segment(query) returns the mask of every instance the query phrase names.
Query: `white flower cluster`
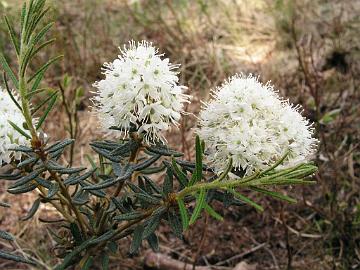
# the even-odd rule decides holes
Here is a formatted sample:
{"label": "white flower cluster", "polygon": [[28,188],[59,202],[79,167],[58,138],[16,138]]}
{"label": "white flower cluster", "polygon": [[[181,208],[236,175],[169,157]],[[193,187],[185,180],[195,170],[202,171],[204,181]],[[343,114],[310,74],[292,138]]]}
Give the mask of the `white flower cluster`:
{"label": "white flower cluster", "polygon": [[11,99],[7,92],[0,88],[0,167],[4,162],[6,163],[10,162],[11,158],[20,159],[20,153],[15,153],[8,149],[15,147],[19,145],[29,145],[29,141],[25,137],[19,133],[9,124],[8,119],[17,125],[17,126],[22,127],[25,120],[20,110]]}
{"label": "white flower cluster", "polygon": [[245,171],[247,175],[257,170],[265,169],[273,164],[288,152],[288,156],[281,167],[291,167],[307,160],[315,152],[317,140],[313,138],[313,129],[309,123],[299,112],[299,107],[295,107],[287,101],[282,100],[269,82],[264,85],[254,76],[235,75],[213,92],[213,100],[205,104],[200,114],[199,126],[197,133],[205,143],[208,160],[218,172],[223,171],[229,158],[233,158],[233,165],[235,169]]}
{"label": "white flower cluster", "polygon": [[122,130],[122,135],[126,135],[128,129],[132,126],[136,127],[138,133],[142,135],[145,141],[150,144],[160,141],[164,142],[166,141],[162,132],[168,130],[172,124],[177,125],[183,110],[183,104],[189,101],[189,96],[183,93],[186,87],[178,85],[178,81],[177,72],[174,71],[178,66],[170,64],[168,59],[161,59],[162,54],[159,54],[157,49],[153,47],[151,43],[144,41],[140,43],[136,43],[132,41],[129,46],[125,46],[118,58],[111,63],[104,63],[106,78],[93,84],[98,90],[94,100],[101,123],[104,128],[117,127]]}

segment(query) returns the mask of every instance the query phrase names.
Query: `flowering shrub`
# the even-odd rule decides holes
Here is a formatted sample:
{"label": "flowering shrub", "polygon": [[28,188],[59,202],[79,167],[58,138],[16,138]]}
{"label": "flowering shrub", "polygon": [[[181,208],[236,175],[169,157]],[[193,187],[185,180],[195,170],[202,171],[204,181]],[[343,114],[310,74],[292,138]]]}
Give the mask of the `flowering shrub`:
{"label": "flowering shrub", "polygon": [[[100,156],[98,165],[94,161],[91,168],[75,167],[60,161],[65,149],[74,143],[73,138],[55,142],[45,136],[42,130],[48,116],[57,99],[57,92],[33,107],[29,103],[41,90],[39,86],[48,67],[61,57],[52,58],[31,75],[28,68],[33,56],[55,40],[42,41],[52,24],[37,30],[46,12],[44,0],[31,0],[28,5],[24,4],[21,17],[20,35],[16,34],[11,23],[6,19],[11,39],[18,57],[18,71],[15,75],[4,56],[0,53],[0,61],[5,73],[4,82],[7,92],[0,91],[1,107],[0,111],[1,127],[0,147],[1,164],[12,166],[11,171],[0,175],[0,179],[11,181],[7,192],[17,195],[33,191],[36,198],[28,214],[23,220],[31,219],[42,204],[51,204],[62,217],[58,233],[53,234],[59,262],[55,269],[66,269],[77,264],[82,269],[89,269],[100,260],[103,269],[108,269],[110,253],[116,253],[118,240],[128,237],[132,238],[129,253],[137,253],[143,241],[147,241],[154,250],[158,249],[157,229],[161,221],[169,225],[175,235],[181,238],[184,231],[197,221],[204,211],[217,220],[224,219],[212,207],[213,201],[220,201],[227,205],[249,204],[261,212],[263,207],[242,194],[247,189],[288,202],[297,202],[292,198],[271,190],[274,185],[312,184],[307,178],[318,169],[309,162],[309,156],[313,153],[316,140],[312,138],[312,128],[296,109],[278,97],[269,84],[264,86],[253,77],[235,76],[214,94],[214,100],[209,102],[202,111],[195,141],[195,161],[184,160],[182,153],[172,149],[167,144],[164,132],[177,123],[183,111],[183,103],[189,102],[189,97],[184,93],[185,87],[179,85],[175,69],[149,42],[131,43],[122,52],[121,56],[112,63],[104,65],[105,79],[94,84],[98,91],[94,97],[95,111],[104,127],[120,134],[119,139],[94,141],[90,146]],[[0,257],[21,262],[36,264],[35,260],[14,254],[9,251],[0,251]],[[14,240],[10,234],[0,231],[0,239]],[[11,80],[15,91],[10,90],[7,78]],[[196,206],[191,210],[191,203]]]}

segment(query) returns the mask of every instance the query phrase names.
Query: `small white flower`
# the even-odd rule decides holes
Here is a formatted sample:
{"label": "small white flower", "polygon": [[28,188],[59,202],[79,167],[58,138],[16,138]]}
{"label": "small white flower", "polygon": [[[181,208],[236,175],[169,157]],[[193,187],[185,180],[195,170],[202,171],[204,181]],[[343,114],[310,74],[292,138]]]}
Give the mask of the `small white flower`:
{"label": "small white flower", "polygon": [[178,85],[178,78],[175,69],[179,66],[170,64],[168,59],[161,59],[162,54],[159,54],[157,49],[153,47],[151,43],[144,41],[137,44],[133,41],[121,51],[121,55],[111,63],[104,63],[104,69],[105,79],[97,82],[93,85],[98,89],[94,98],[97,113],[103,127],[107,129],[114,126],[121,129],[121,135],[125,136],[130,126],[135,126],[138,133],[142,135],[146,143],[152,144],[158,141],[164,142],[166,141],[162,132],[168,130],[172,124],[177,126],[181,115],[183,112],[183,104],[189,101],[190,96],[183,94],[186,87]]}
{"label": "small white flower", "polygon": [[9,120],[16,124],[17,126],[22,127],[25,120],[20,110],[11,99],[8,93],[0,87],[0,167],[4,162],[8,164],[11,160],[11,158],[20,159],[21,155],[20,153],[11,151],[8,149],[21,145],[29,145],[29,141],[23,136],[19,133],[9,124]]}
{"label": "small white flower", "polygon": [[273,164],[288,152],[289,153],[281,168],[294,166],[309,159],[316,149],[317,141],[313,136],[313,129],[310,123],[299,112],[299,106],[295,107],[287,101],[282,100],[269,82],[265,85],[258,81],[258,78],[253,76],[235,75],[221,86],[212,92],[213,100],[204,104],[204,108],[200,113],[199,127],[196,133],[205,141],[207,158],[217,172],[223,171],[229,158],[233,159],[234,169],[246,171],[247,176],[257,170],[262,170]]}

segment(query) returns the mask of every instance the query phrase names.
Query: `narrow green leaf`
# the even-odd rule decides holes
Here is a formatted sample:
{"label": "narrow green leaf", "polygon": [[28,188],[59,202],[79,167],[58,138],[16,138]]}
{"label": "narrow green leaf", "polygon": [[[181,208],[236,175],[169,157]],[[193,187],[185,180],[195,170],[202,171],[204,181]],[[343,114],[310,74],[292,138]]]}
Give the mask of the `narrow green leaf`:
{"label": "narrow green leaf", "polygon": [[152,190],[156,192],[158,194],[162,193],[161,192],[161,189],[160,188],[153,180],[146,176],[143,176],[143,177],[145,180],[145,185],[146,185],[150,186]]}
{"label": "narrow green leaf", "polygon": [[199,217],[203,208],[204,208],[205,201],[206,195],[206,191],[203,187],[201,190],[200,188],[200,192],[196,202],[196,205],[192,215],[190,219],[189,225],[191,225],[195,223]]}
{"label": "narrow green leaf", "polygon": [[27,82],[29,83],[41,73],[47,70],[48,67],[52,64],[57,61],[64,56],[62,55],[60,55],[51,59],[45,64],[35,72],[33,76],[30,77]]}
{"label": "narrow green leaf", "polygon": [[180,215],[182,223],[183,230],[186,230],[189,226],[189,219],[188,212],[186,208],[183,200],[182,199],[178,199],[177,201],[178,203]]}
{"label": "narrow green leaf", "polygon": [[182,239],[182,234],[183,230],[182,226],[181,221],[177,215],[172,211],[168,211],[168,215],[167,219],[172,230],[175,235],[176,236],[181,239]]}
{"label": "narrow green leaf", "polygon": [[148,195],[144,193],[136,193],[135,196],[140,200],[146,203],[156,205],[160,203],[160,200],[158,198]]}
{"label": "narrow green leaf", "polygon": [[183,156],[183,153],[178,152],[174,150],[168,148],[168,147],[161,145],[153,145],[155,146],[150,146],[146,148],[146,149],[152,153],[159,154],[163,156],[171,156],[178,157]]}
{"label": "narrow green leaf", "polygon": [[40,199],[38,198],[33,204],[28,214],[23,218],[21,219],[24,221],[31,219],[34,215],[38,209],[40,205]]}
{"label": "narrow green leaf", "polygon": [[173,172],[171,168],[172,167],[168,167],[166,173],[163,185],[163,191],[166,196],[172,192],[173,192]]}
{"label": "narrow green leaf", "polygon": [[28,95],[32,95],[31,96],[33,95],[30,93],[35,93],[35,92],[39,86],[44,76],[45,72],[44,70],[43,72],[41,72],[36,76],[33,84],[31,88],[31,90]]}
{"label": "narrow green leaf", "polygon": [[133,211],[135,212],[126,213],[119,215],[115,216],[114,219],[115,220],[119,221],[128,220],[135,220],[143,217],[143,213],[141,212]]}
{"label": "narrow green leaf", "polygon": [[37,44],[45,35],[51,28],[54,24],[54,22],[50,22],[50,23],[43,27],[38,33],[38,34],[35,35],[29,43],[30,43],[32,47],[33,46]]}
{"label": "narrow green leaf", "polygon": [[21,162],[17,164],[17,168],[21,168],[33,163],[35,163],[40,159],[37,157],[32,157],[28,158]]}
{"label": "narrow green leaf", "polygon": [[14,29],[12,25],[7,17],[8,16],[5,16],[5,20],[11,39],[11,40],[16,51],[16,54],[19,55],[20,50],[20,46],[19,41],[17,37]]}
{"label": "narrow green leaf", "polygon": [[202,175],[203,166],[202,163],[202,157],[203,153],[201,145],[200,137],[197,134],[195,143],[196,147],[196,157],[195,172],[196,178],[195,176],[195,181],[190,183],[191,186],[197,182],[201,181]]}
{"label": "narrow green leaf", "polygon": [[55,96],[59,93],[56,91],[52,93],[47,97],[48,98],[42,100],[32,111],[32,115],[33,115],[41,108],[46,104],[48,104],[50,100],[52,100],[54,96]]}
{"label": "narrow green leaf", "polygon": [[10,193],[13,194],[19,194],[26,193],[33,190],[37,187],[37,184],[33,183],[29,183],[31,184],[26,184],[16,188],[6,190]]}
{"label": "narrow green leaf", "polygon": [[148,223],[144,230],[143,235],[143,239],[147,238],[155,231],[159,224],[162,217],[166,210],[166,207],[162,206],[160,207],[154,211],[150,218],[149,217]]}
{"label": "narrow green leaf", "polygon": [[60,188],[58,183],[52,183],[48,191],[47,199],[48,197],[49,199],[53,197],[58,192]]}
{"label": "narrow green leaf", "polygon": [[264,211],[263,207],[253,201],[245,196],[239,193],[234,190],[230,190],[231,193],[240,200],[253,207],[259,211],[263,212]]}
{"label": "narrow green leaf", "polygon": [[55,42],[57,40],[54,38],[52,39],[51,39],[47,41],[46,41],[41,44],[36,48],[32,51],[31,52],[30,56],[28,57],[31,59],[36,56],[37,52],[38,53],[43,49]]}
{"label": "narrow green leaf", "polygon": [[251,187],[252,190],[259,192],[272,197],[278,199],[286,201],[290,203],[297,203],[297,200],[290,197],[274,191],[272,191],[257,187]]}
{"label": "narrow green leaf", "polygon": [[147,168],[155,162],[161,157],[160,155],[156,155],[143,162],[135,165],[133,170],[140,171]]}
{"label": "narrow green leaf", "polygon": [[102,270],[109,270],[109,254],[105,253],[103,253],[102,256]]}
{"label": "narrow green leaf", "polygon": [[205,202],[204,207],[205,211],[211,216],[217,220],[222,221],[223,221],[223,217],[214,210],[210,205]]}
{"label": "narrow green leaf", "polygon": [[29,264],[34,265],[36,265],[37,264],[33,261],[17,255],[11,254],[7,252],[3,251],[0,250],[0,258],[17,262]]}
{"label": "narrow green leaf", "polygon": [[94,259],[93,256],[90,256],[86,261],[84,265],[81,269],[82,270],[87,270],[91,269],[91,268],[93,264]]}
{"label": "narrow green leaf", "polygon": [[0,63],[2,66],[4,70],[8,75],[10,79],[11,79],[13,83],[15,88],[18,89],[19,89],[19,84],[17,78],[12,70],[9,65],[6,59],[2,53],[0,53]]}
{"label": "narrow green leaf", "polygon": [[19,109],[22,113],[22,109],[20,105],[13,95],[8,84],[6,76],[6,74],[4,71],[3,75],[3,79],[5,86],[6,89],[10,97],[14,103]]}
{"label": "narrow green leaf", "polygon": [[152,250],[156,252],[159,251],[159,243],[157,235],[154,233],[150,234],[147,238],[147,240]]}
{"label": "narrow green leaf", "polygon": [[71,223],[70,226],[70,230],[73,237],[75,241],[76,245],[79,245],[84,241],[83,236],[79,227],[76,223]]}
{"label": "narrow green leaf", "polygon": [[7,232],[0,230],[0,238],[8,241],[12,241],[14,240],[14,236],[11,234]]}
{"label": "narrow green leaf", "polygon": [[30,140],[33,138],[29,135],[23,130],[14,123],[12,121],[8,120],[9,124],[18,132],[25,137]]}
{"label": "narrow green leaf", "polygon": [[20,23],[21,28],[21,32],[23,31],[24,23],[26,15],[26,1],[25,1],[22,6],[21,17],[21,25]]}
{"label": "narrow green leaf", "polygon": [[38,168],[40,169],[36,169],[25,176],[24,176],[18,180],[13,184],[8,188],[11,189],[12,189],[28,183],[33,180],[37,177],[46,170],[44,169],[46,168]]}
{"label": "narrow green leaf", "polygon": [[135,229],[133,235],[133,239],[130,248],[130,254],[134,254],[137,253],[137,252],[140,247],[143,237],[144,226],[142,225],[138,225]]}
{"label": "narrow green leaf", "polygon": [[172,166],[175,171],[175,175],[176,177],[183,187],[186,187],[188,184],[188,180],[186,175],[179,167],[176,162],[174,158],[172,158]]}
{"label": "narrow green leaf", "polygon": [[52,109],[56,101],[57,97],[57,95],[54,95],[50,101],[48,106],[46,110],[42,116],[40,118],[36,126],[36,130],[38,130],[41,126],[45,120]]}

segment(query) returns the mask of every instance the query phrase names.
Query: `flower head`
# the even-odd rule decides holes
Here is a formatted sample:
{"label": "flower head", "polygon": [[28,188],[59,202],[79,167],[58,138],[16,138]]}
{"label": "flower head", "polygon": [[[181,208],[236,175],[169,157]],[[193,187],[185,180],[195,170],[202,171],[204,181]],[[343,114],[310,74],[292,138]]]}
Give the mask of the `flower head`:
{"label": "flower head", "polygon": [[206,147],[205,151],[209,160],[217,172],[223,171],[228,159],[232,158],[235,169],[245,171],[247,175],[257,170],[262,170],[273,164],[288,153],[281,167],[291,167],[309,159],[316,149],[317,140],[313,138],[313,129],[310,123],[299,112],[299,106],[294,106],[287,101],[282,100],[269,82],[265,85],[258,81],[258,78],[253,76],[236,75],[212,92],[213,100],[205,104],[200,114],[199,128],[196,133],[204,140]]}
{"label": "flower head", "polygon": [[162,132],[168,130],[172,124],[177,125],[183,110],[183,104],[189,101],[189,96],[182,93],[186,87],[178,85],[178,78],[175,69],[179,66],[170,64],[168,59],[161,59],[162,54],[159,54],[157,49],[153,47],[151,43],[144,41],[137,44],[133,41],[121,51],[121,55],[111,63],[104,63],[104,69],[105,79],[97,82],[94,85],[98,90],[94,100],[97,112],[101,122],[104,128],[117,127],[122,131],[122,135],[126,135],[130,127],[135,127],[137,131],[144,139],[148,143],[153,143],[159,141],[165,142]]}
{"label": "flower head", "polygon": [[25,120],[20,110],[11,99],[7,92],[0,88],[0,167],[5,161],[6,163],[10,162],[11,158],[20,159],[20,153],[16,153],[8,149],[21,145],[29,145],[29,141],[25,137],[19,133],[9,124],[9,120],[18,126],[22,127]]}

